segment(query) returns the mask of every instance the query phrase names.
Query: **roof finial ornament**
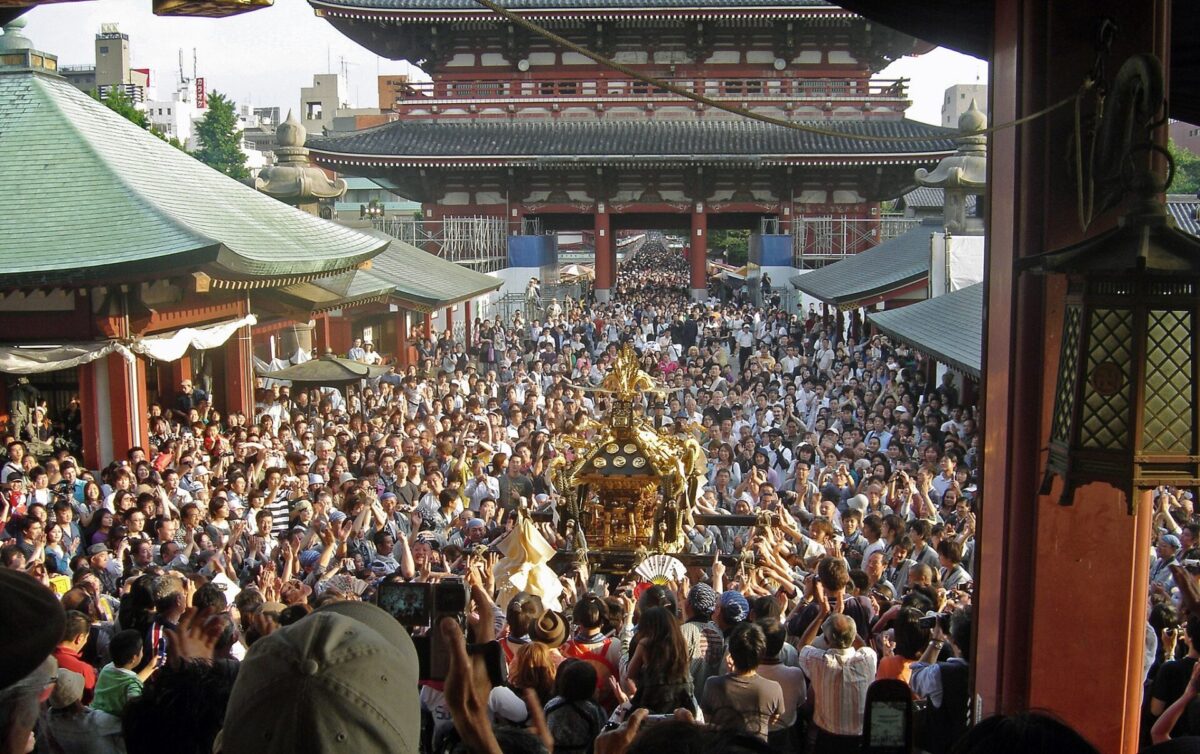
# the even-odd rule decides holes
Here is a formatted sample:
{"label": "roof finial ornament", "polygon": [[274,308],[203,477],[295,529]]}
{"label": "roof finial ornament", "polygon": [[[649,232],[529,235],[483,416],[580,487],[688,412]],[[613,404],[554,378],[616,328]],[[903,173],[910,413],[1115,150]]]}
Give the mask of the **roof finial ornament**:
{"label": "roof finial ornament", "polygon": [[320,201],[341,197],[347,191],[347,182],[342,179],[331,179],[319,168],[309,162],[309,151],[304,145],[307,138],[307,130],[294,115],[293,111],[289,110],[287,119],[276,128],[276,146],[274,150],[276,164],[262,169],[254,183],[255,188],[286,203],[294,205],[313,214],[318,214]]}

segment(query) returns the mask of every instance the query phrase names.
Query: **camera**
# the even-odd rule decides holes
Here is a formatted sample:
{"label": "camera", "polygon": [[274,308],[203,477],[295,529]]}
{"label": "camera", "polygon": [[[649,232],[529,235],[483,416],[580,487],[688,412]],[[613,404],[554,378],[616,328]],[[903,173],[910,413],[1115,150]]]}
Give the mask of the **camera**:
{"label": "camera", "polygon": [[1200,559],[1185,559],[1181,561],[1181,563],[1188,573],[1200,575]]}
{"label": "camera", "polygon": [[385,581],[380,584],[377,591],[377,605],[410,629],[428,629],[428,673],[421,676],[427,680],[444,680],[449,668],[449,654],[440,632],[435,629],[443,617],[452,617],[466,634],[466,611],[470,592],[462,579],[444,579],[435,583],[408,583],[396,581]]}
{"label": "camera", "polygon": [[950,615],[947,613],[939,613],[935,614],[929,614],[919,619],[918,624],[921,629],[926,630],[932,630],[936,627],[940,627],[943,632],[948,633],[950,629]]}

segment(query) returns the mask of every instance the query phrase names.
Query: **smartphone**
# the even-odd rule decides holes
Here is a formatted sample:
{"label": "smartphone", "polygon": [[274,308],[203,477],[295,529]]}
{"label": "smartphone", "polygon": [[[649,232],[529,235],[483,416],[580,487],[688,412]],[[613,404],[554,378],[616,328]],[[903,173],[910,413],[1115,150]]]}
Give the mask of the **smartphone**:
{"label": "smartphone", "polygon": [[863,754],[907,754],[912,751],[913,737],[913,709],[912,692],[905,682],[894,679],[883,679],[872,683],[868,689],[864,719]]}

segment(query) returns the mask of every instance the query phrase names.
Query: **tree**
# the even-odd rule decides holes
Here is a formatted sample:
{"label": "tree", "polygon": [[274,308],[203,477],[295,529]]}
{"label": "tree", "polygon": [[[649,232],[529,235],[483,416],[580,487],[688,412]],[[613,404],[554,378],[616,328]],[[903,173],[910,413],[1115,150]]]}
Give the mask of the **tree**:
{"label": "tree", "polygon": [[113,86],[108,91],[104,97],[100,97],[98,91],[94,89],[90,92],[91,96],[102,103],[115,112],[141,128],[146,129],[151,127],[144,111],[137,108],[121,87]]}
{"label": "tree", "polygon": [[195,128],[200,148],[193,154],[197,159],[235,179],[245,179],[251,177],[246,166],[247,157],[241,149],[241,137],[237,127],[237,120],[234,101],[213,90],[208,97],[208,109],[201,121]]}
{"label": "tree", "polygon": [[713,248],[721,250],[725,257],[726,263],[736,266],[741,266],[747,263],[750,232],[746,230],[715,230],[710,233],[710,243]]}
{"label": "tree", "polygon": [[1168,148],[1175,165],[1175,175],[1172,183],[1168,188],[1169,193],[1196,195],[1200,190],[1200,156],[1183,147],[1179,146],[1174,140],[1170,140]]}
{"label": "tree", "polygon": [[150,123],[144,111],[138,108],[120,87],[111,87],[103,99],[94,88],[89,94],[95,99],[103,103],[107,107],[141,128],[148,130],[154,135],[180,150],[187,153],[186,146],[174,137],[169,138],[161,131]]}

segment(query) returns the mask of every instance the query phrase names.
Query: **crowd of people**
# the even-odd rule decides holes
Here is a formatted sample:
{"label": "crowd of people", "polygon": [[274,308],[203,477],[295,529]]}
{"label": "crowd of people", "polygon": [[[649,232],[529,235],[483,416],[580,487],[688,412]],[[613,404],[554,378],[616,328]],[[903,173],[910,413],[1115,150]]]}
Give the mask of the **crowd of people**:
{"label": "crowd of people", "polygon": [[[0,723],[4,751],[130,752],[399,751],[717,751],[850,752],[862,748],[869,686],[884,678],[905,685],[917,711],[916,747],[931,752],[976,751],[981,741],[1019,743],[1034,734],[1063,752],[1092,750],[1042,717],[968,728],[972,591],[978,494],[978,418],[951,374],[936,380],[915,354],[854,320],[745,301],[691,301],[685,260],[651,239],[621,265],[612,302],[557,301],[473,324],[470,343],[433,335],[421,341],[418,363],[345,389],[261,387],[254,415],[226,414],[189,381],[149,414],[150,440],[102,468],[90,468],[69,447],[29,449],[26,432],[6,443],[1,504]],[[561,596],[545,601],[537,590],[497,583],[498,547],[532,514],[557,508],[554,461],[575,451],[559,437],[589,433],[607,405],[597,389],[624,342],[634,345],[644,369],[667,389],[637,408],[663,432],[696,437],[708,456],[707,476],[688,506],[708,524],[686,524],[687,574],[660,584],[639,583],[635,575],[591,573],[586,559],[574,558],[558,575]],[[458,585],[468,598],[460,616],[428,610],[424,627],[401,623],[374,604],[393,585]],[[1189,675],[1166,662],[1158,672],[1173,684],[1167,704],[1185,692]],[[552,549],[573,547],[544,516],[532,525]],[[738,514],[760,516],[756,526],[711,523]],[[373,349],[356,342],[350,358],[379,361]]]}

